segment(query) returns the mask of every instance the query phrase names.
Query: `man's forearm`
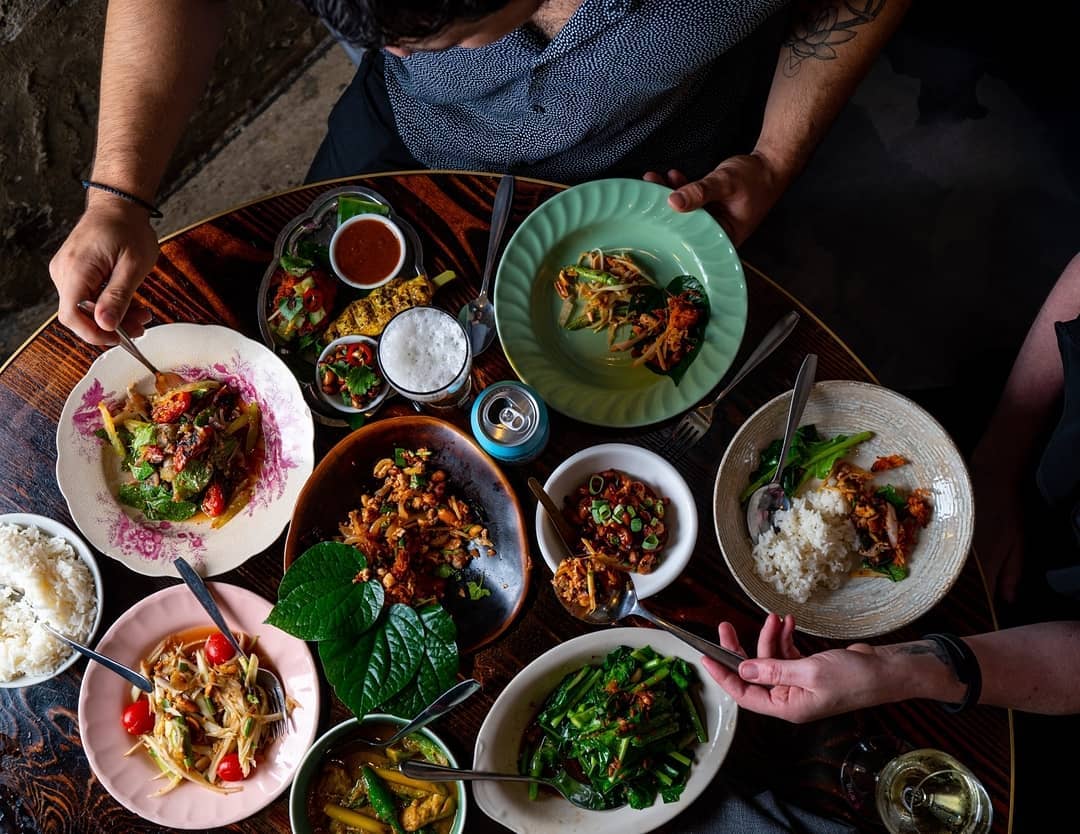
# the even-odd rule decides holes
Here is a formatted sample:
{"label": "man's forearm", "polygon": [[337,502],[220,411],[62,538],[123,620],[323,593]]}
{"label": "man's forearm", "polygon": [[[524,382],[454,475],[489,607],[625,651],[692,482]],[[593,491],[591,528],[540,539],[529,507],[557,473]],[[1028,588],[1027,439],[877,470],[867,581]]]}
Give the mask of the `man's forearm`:
{"label": "man's forearm", "polygon": [[[157,0],[149,4],[142,0],[110,0],[105,32],[97,142],[92,178],[153,201],[169,160],[205,86],[222,36],[226,6],[221,0]],[[91,199],[101,199],[100,192],[91,192]]]}
{"label": "man's forearm", "polygon": [[766,106],[763,125],[755,151],[767,159],[786,187],[804,166],[815,148],[902,19],[910,4],[910,0],[816,0],[816,2],[795,2],[790,29],[783,43]]}

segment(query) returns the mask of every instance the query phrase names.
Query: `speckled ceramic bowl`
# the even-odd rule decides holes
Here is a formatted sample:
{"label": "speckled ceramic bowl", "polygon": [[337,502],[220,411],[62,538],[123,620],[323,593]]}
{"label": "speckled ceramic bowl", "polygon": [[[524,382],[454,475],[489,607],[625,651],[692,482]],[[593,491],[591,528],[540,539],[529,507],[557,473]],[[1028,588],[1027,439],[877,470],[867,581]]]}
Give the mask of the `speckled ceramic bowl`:
{"label": "speckled ceramic bowl", "polygon": [[798,631],[835,639],[862,639],[891,632],[920,618],[948,593],[963,567],[971,547],[975,521],[972,484],[963,458],[947,431],[919,405],[895,392],[869,383],[836,380],[816,383],[800,424],[815,424],[822,437],[871,430],[875,435],[844,458],[868,470],[878,455],[899,454],[908,459],[910,464],[878,475],[875,482],[909,490],[919,487],[929,489],[933,511],[929,526],[919,531],[918,543],[909,559],[910,576],[896,584],[883,576],[847,578],[837,590],[816,589],[804,604],[791,600],[757,575],[740,495],[758,464],[759,452],[783,433],[791,392],[779,395],[750,416],[734,436],[721,462],[714,487],[714,521],[719,544],[729,567],[746,594],[765,611],[795,615]]}

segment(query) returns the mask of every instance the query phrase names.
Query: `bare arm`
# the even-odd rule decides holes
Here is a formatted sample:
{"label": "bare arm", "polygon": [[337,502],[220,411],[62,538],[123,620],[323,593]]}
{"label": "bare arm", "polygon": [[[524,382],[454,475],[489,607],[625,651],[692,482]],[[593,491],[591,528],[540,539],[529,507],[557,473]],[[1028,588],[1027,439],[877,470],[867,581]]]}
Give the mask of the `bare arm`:
{"label": "bare arm", "polygon": [[991,593],[999,593],[1008,603],[1014,600],[1023,567],[1022,483],[1031,476],[1028,465],[1036,452],[1037,441],[1050,424],[1064,388],[1063,370],[1054,327],[1055,322],[1071,320],[1080,314],[1080,255],[1076,255],[1066,267],[1049,294],[1031,326],[1016,358],[993,415],[972,457],[972,472],[976,493],[975,549]]}
{"label": "bare arm", "polygon": [[[769,615],[758,639],[757,658],[742,663],[737,674],[706,658],[703,662],[712,675],[742,708],[800,723],[866,707],[918,698],[954,703],[962,700],[967,688],[956,677],[946,655],[931,641],[917,641],[879,646],[860,644],[803,657],[793,644],[794,619]],[[1080,622],[1051,622],[1025,626],[963,638],[978,658],[982,674],[981,704],[1045,714],[1080,714],[1080,691],[1074,683],[1080,678]],[[721,645],[745,655],[731,625],[723,622],[719,630]]]}
{"label": "bare arm", "polygon": [[766,104],[762,128],[753,152],[727,158],[703,178],[689,183],[681,171],[649,171],[644,177],[650,181],[664,183],[677,189],[668,199],[674,209],[687,212],[709,204],[737,247],[750,235],[809,160],[812,153],[905,14],[911,0],[806,0],[796,4],[792,26],[783,43]]}
{"label": "bare arm", "polygon": [[[204,88],[224,30],[225,4],[219,0],[156,0],[152,5],[140,0],[111,0],[108,7],[103,58],[97,146],[91,178],[153,202],[169,159]],[[85,213],[49,267],[60,295],[60,320],[90,342],[114,342],[111,331],[127,315],[131,297],[157,258],[156,240],[146,210],[102,191],[90,190]],[[99,298],[95,325],[75,310],[78,300]],[[146,318],[135,310],[126,323],[138,333]]]}

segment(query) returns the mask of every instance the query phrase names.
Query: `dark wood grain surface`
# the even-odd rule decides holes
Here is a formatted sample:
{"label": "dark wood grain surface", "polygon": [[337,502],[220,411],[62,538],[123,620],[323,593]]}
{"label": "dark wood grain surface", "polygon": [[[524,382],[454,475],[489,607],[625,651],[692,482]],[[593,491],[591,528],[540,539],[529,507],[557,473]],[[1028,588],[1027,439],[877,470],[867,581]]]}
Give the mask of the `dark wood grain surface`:
{"label": "dark wood grain surface", "polygon": [[[837,776],[845,752],[858,736],[889,730],[920,746],[940,746],[970,765],[985,783],[995,805],[994,833],[1011,831],[1013,741],[1010,712],[987,707],[951,716],[932,703],[911,701],[798,726],[743,712],[722,776],[748,790],[768,789],[819,814],[850,819],[869,832],[882,829],[855,816],[840,793]],[[801,358],[811,350],[819,355],[818,378],[873,380],[871,373],[826,327],[781,288],[747,264],[749,320],[738,363],[777,318],[794,307],[804,317],[787,343],[734,390],[717,412],[717,425],[679,467],[695,491],[702,530],[690,567],[678,581],[649,602],[658,613],[712,639],[718,619],[729,619],[751,644],[763,617],[729,574],[712,531],[711,491],[717,464],[734,430],[758,405],[791,387]],[[85,660],[56,679],[31,688],[0,690],[0,832],[129,832],[161,830],[125,810],[104,790],[92,772],[80,744],[76,711]],[[229,325],[258,340],[255,295],[280,229],[334,183],[305,188],[261,200],[188,228],[166,240],[154,273],[139,294],[159,322],[188,321]],[[54,477],[56,424],[67,395],[97,354],[54,320],[48,323],[0,371],[0,512],[36,512],[73,524]],[[429,275],[451,268],[464,278],[439,291],[435,303],[454,311],[478,289],[497,178],[484,175],[425,173],[384,175],[354,181],[379,190],[422,235]],[[471,743],[492,701],[521,667],[555,644],[584,632],[587,627],[565,614],[550,592],[549,575],[531,529],[532,585],[520,616],[498,641],[462,661],[461,673],[480,679],[484,689],[438,725],[461,762],[471,762]],[[605,430],[552,414],[552,438],[543,456],[529,465],[504,467],[530,520],[536,505],[524,484],[531,474],[542,480],[568,455],[599,442],[626,441],[658,450],[669,435],[672,421],[644,429]],[[970,633],[994,628],[993,616],[975,560],[969,559],[960,579],[945,600],[918,622],[878,642],[912,638],[930,631]],[[138,575],[111,558],[99,555],[107,603],[99,636],[130,604],[175,581]],[[272,547],[217,579],[248,587],[272,600],[282,573],[283,535]],[[559,186],[521,179],[507,235]],[[227,829],[244,832],[288,832],[287,797],[282,797],[261,813]],[[474,384],[479,387],[514,375],[497,344],[476,360]],[[323,730],[348,716],[324,685]],[[505,830],[473,807],[469,812],[468,834]],[[345,434],[342,430],[317,427],[316,442],[319,457]],[[830,647],[829,640],[800,636],[804,652]],[[723,800],[719,786],[697,801],[705,803]],[[662,832],[682,831],[678,818]]]}

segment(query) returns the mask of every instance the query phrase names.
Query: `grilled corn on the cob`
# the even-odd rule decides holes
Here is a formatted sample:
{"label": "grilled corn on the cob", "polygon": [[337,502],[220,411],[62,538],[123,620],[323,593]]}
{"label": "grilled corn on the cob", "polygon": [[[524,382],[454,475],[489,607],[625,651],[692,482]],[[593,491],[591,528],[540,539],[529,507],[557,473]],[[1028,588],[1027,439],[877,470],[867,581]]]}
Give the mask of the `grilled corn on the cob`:
{"label": "grilled corn on the cob", "polygon": [[456,277],[452,271],[446,271],[432,279],[422,275],[407,279],[397,279],[377,288],[365,297],[351,302],[324,331],[322,339],[325,344],[342,336],[358,334],[373,337],[378,336],[393,316],[405,309],[430,303],[436,290],[441,286]]}

